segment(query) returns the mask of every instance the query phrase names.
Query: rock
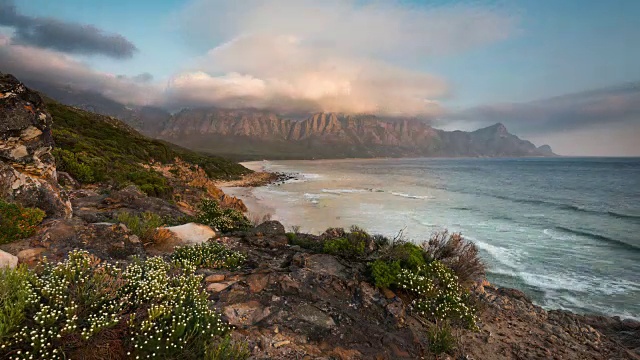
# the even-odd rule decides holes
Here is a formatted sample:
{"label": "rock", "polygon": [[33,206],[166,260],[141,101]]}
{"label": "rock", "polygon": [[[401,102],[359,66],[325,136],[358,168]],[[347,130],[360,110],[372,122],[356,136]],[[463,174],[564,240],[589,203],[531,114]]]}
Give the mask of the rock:
{"label": "rock", "polygon": [[511,298],[516,299],[527,302],[527,303],[531,303],[531,301],[529,297],[521,291],[516,289],[506,288],[500,288],[497,290],[497,294]]}
{"label": "rock", "polygon": [[215,231],[208,226],[194,223],[189,223],[183,225],[165,228],[170,231],[178,238],[183,242],[187,244],[200,244],[205,242],[212,238],[216,235]]}
{"label": "rock", "polygon": [[254,293],[260,292],[261,291],[268,285],[269,279],[269,274],[256,273],[258,274],[253,274],[247,277],[246,281],[249,286],[250,291]]}
{"label": "rock", "polygon": [[395,298],[396,294],[394,292],[387,288],[384,288],[382,291],[385,296],[387,299],[391,299]]}
{"label": "rock", "polygon": [[235,281],[230,281],[232,282],[226,282],[210,283],[207,287],[207,291],[214,293],[218,293],[226,289],[235,283]]}
{"label": "rock", "polygon": [[276,348],[278,348],[282,346],[287,345],[291,343],[289,340],[286,340],[278,342],[273,345]]}
{"label": "rock", "polygon": [[16,268],[18,263],[18,257],[8,253],[1,250],[0,251],[0,268],[6,268],[4,267],[12,268]]}
{"label": "rock", "polygon": [[206,283],[216,283],[221,282],[225,280],[225,275],[221,274],[213,274],[206,277],[205,280]]}
{"label": "rock", "polygon": [[30,265],[35,265],[42,256],[42,253],[46,251],[46,248],[32,248],[26,249],[18,252],[17,256],[19,263],[24,263]]}
{"label": "rock", "polygon": [[286,231],[284,226],[280,222],[271,220],[273,221],[267,221],[259,225],[252,230],[256,234],[260,233],[265,236],[274,235],[285,235]]}
{"label": "rock", "polygon": [[102,195],[81,190],[72,191],[70,195],[72,199],[72,203],[74,211],[74,216],[78,217],[89,223],[104,222],[108,222],[117,217],[119,213],[126,212],[137,215],[147,212],[153,213],[165,218],[179,218],[185,215],[179,208],[165,200],[158,198],[148,196],[142,192],[135,186],[129,186],[121,190],[112,192],[108,195]]}
{"label": "rock", "polygon": [[45,108],[45,104],[37,93],[27,88],[13,76],[0,73],[0,198],[19,203],[26,207],[38,207],[45,211],[48,217],[55,218],[70,218],[72,214],[72,208],[65,192],[61,190],[58,184],[55,159],[52,153],[53,143],[51,132],[52,118]]}
{"label": "rock", "polygon": [[640,330],[640,321],[628,318],[621,321],[622,326],[624,329],[631,330]]}
{"label": "rock", "polygon": [[253,300],[247,302],[229,305],[225,307],[223,313],[226,317],[230,325],[237,326],[243,326],[255,324],[271,314],[270,309],[262,306],[258,301]]}
{"label": "rock", "polygon": [[304,258],[304,267],[315,273],[320,273],[328,275],[337,276],[342,276],[345,267],[333,256],[325,254],[313,254],[315,255],[310,255]]}
{"label": "rock", "polygon": [[306,304],[298,307],[295,311],[296,315],[301,319],[317,327],[324,328],[331,328],[336,326],[333,318],[314,306]]}

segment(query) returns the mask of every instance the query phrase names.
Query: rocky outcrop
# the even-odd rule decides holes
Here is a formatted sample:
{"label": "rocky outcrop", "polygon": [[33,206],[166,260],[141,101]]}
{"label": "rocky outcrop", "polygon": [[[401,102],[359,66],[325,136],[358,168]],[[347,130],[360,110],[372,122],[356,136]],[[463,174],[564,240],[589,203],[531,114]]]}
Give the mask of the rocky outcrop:
{"label": "rocky outcrop", "polygon": [[182,111],[169,118],[158,136],[191,148],[229,155],[241,155],[245,157],[272,158],[329,158],[352,157],[459,156],[554,156],[549,146],[538,147],[509,133],[502,123],[472,132],[453,131],[449,132],[435,129],[419,119],[399,119],[383,118],[370,115],[350,115],[331,113],[317,113],[301,120],[286,118],[272,112],[253,110],[196,109]]}
{"label": "rocky outcrop", "polygon": [[38,94],[28,89],[14,77],[10,75],[0,74],[0,197],[10,201],[14,201],[28,207],[38,207],[45,211],[47,216],[69,218],[72,212],[70,203],[58,185],[57,178],[55,160],[52,154],[53,141],[51,134],[52,119],[45,109],[43,102]]}
{"label": "rocky outcrop", "polygon": [[0,250],[0,270],[3,268],[14,268],[17,266],[18,262],[18,257],[4,251]]}

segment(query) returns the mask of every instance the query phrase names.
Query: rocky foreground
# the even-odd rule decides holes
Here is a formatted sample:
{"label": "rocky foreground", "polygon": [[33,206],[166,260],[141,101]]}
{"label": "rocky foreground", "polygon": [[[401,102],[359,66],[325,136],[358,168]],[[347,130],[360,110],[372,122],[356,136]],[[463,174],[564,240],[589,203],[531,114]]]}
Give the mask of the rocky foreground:
{"label": "rocky foreground", "polygon": [[[251,230],[211,239],[247,255],[246,264],[238,271],[218,270],[199,270],[205,277],[204,284],[215,307],[235,329],[232,336],[247,341],[254,359],[406,359],[437,358],[430,352],[426,332],[431,324],[413,313],[401,294],[378,289],[369,282],[364,261],[347,261],[335,256],[317,253],[289,244],[284,228],[279,222],[269,221]],[[474,287],[473,295],[480,310],[479,331],[457,330],[457,351],[438,358],[475,359],[638,359],[640,351],[640,322],[593,316],[583,316],[561,311],[547,311],[533,304],[522,292],[513,289],[497,288],[486,283]],[[72,200],[80,217],[48,223],[35,237],[3,246],[4,250],[18,255],[19,261],[32,265],[45,256],[50,259],[61,259],[73,248],[86,249],[100,258],[109,261],[126,261],[131,255],[168,254],[172,250],[146,246],[124,225],[88,222],[90,209],[96,214],[103,212],[105,201],[112,208],[128,208],[134,203],[155,206],[145,195],[128,190],[123,194],[116,194],[109,197],[89,196]]]}

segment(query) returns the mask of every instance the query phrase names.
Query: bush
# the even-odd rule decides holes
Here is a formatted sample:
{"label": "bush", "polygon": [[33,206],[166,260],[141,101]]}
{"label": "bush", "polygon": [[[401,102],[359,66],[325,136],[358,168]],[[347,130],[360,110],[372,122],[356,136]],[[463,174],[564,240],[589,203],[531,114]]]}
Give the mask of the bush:
{"label": "bush", "polygon": [[398,278],[398,286],[414,296],[412,306],[417,313],[437,323],[444,322],[451,322],[472,329],[476,328],[476,320],[475,309],[470,304],[469,293],[460,286],[457,277],[454,272],[440,261],[434,260],[425,266],[421,266],[416,270],[401,269]]}
{"label": "bush", "polygon": [[415,270],[422,266],[426,265],[425,253],[421,247],[410,242],[398,241],[392,245],[382,257],[388,261],[399,261],[402,268]]}
{"label": "bush", "polygon": [[422,247],[424,251],[430,259],[438,260],[445,264],[455,272],[460,282],[463,286],[468,286],[483,279],[485,275],[485,267],[484,263],[479,256],[477,247],[471,242],[464,240],[461,234],[444,232],[434,234],[428,242],[423,243]]}
{"label": "bush", "polygon": [[251,228],[251,224],[241,211],[233,209],[222,209],[216,200],[208,199],[203,199],[200,204],[195,219],[198,223],[210,226],[222,232],[228,232],[238,230],[246,230]]}
{"label": "bush", "polygon": [[245,360],[249,358],[250,354],[249,348],[247,343],[243,341],[234,341],[229,335],[220,339],[215,340],[208,345],[205,353],[204,360]]}
{"label": "bush", "polygon": [[437,355],[445,353],[451,353],[456,347],[456,340],[452,332],[452,327],[447,323],[436,325],[430,328],[427,334],[429,342],[429,347],[430,351]]}
{"label": "bush", "polygon": [[210,307],[207,294],[202,288],[202,276],[194,274],[193,267],[178,267],[157,257],[143,261],[138,259],[123,269],[107,263],[102,263],[85,251],[72,251],[66,261],[53,265],[44,262],[33,276],[21,268],[0,273],[0,295],[3,303],[0,321],[2,328],[0,357],[21,359],[102,358],[145,358],[160,355],[164,358],[202,359],[208,350],[207,346],[212,338],[226,335],[230,329]]}
{"label": "bush", "polygon": [[323,252],[329,254],[349,258],[362,257],[365,253],[365,245],[364,241],[352,241],[348,238],[338,238],[325,241],[323,248]]}
{"label": "bush", "polygon": [[401,268],[399,261],[388,262],[378,259],[370,265],[371,274],[375,285],[380,288],[389,288],[393,284],[397,283],[397,277],[400,272]]}
{"label": "bush", "polygon": [[225,268],[228,269],[236,269],[242,265],[246,260],[246,256],[236,251],[229,250],[224,245],[217,243],[211,242],[191,246],[177,247],[172,255],[172,260],[184,266],[193,266],[197,268],[202,267],[213,269]]}
{"label": "bush", "polygon": [[156,228],[161,227],[164,223],[163,219],[155,213],[147,212],[137,215],[127,212],[120,212],[117,217],[117,221],[127,226],[130,231],[142,239],[149,240],[152,238]]}
{"label": "bush", "polygon": [[37,227],[45,217],[45,212],[37,208],[24,208],[16,204],[10,203],[0,200],[0,244],[4,244],[32,236],[35,232]]}
{"label": "bush", "polygon": [[4,344],[8,342],[12,335],[19,330],[20,325],[24,322],[28,305],[34,301],[31,288],[32,275],[28,270],[26,266],[22,265],[15,269],[5,268],[0,268],[0,344]]}

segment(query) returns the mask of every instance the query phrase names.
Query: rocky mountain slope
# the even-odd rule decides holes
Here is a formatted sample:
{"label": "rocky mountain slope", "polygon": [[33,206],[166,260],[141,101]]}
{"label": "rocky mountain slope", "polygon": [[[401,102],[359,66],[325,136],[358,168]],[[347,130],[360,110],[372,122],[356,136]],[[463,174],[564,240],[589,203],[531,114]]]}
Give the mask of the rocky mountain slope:
{"label": "rocky mountain slope", "polygon": [[288,119],[271,112],[252,110],[195,109],[181,111],[170,118],[156,136],[199,150],[253,158],[319,158],[435,156],[440,157],[494,157],[549,156],[555,155],[548,146],[537,147],[530,142],[509,133],[503,124],[498,124],[472,132],[455,131],[451,132],[436,129],[417,119],[390,119],[367,115],[350,115],[330,113],[318,113],[301,120]]}
{"label": "rocky mountain slope", "polygon": [[145,134],[170,141],[192,149],[243,159],[282,158],[291,159],[369,157],[495,157],[554,156],[553,150],[547,145],[538,147],[509,133],[502,123],[472,132],[438,130],[417,119],[382,118],[371,115],[354,115],[327,113],[286,116],[271,111],[251,109],[185,109],[172,115],[162,109],[149,107],[128,107],[106,98],[100,94],[37,82],[33,82],[33,86],[60,102],[98,113],[119,118]]}

